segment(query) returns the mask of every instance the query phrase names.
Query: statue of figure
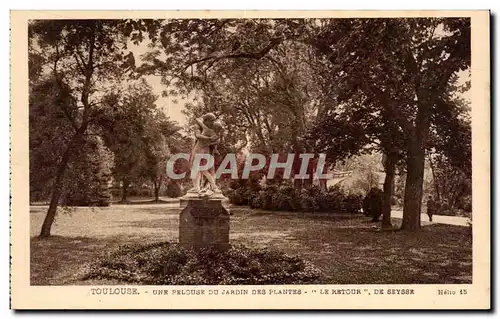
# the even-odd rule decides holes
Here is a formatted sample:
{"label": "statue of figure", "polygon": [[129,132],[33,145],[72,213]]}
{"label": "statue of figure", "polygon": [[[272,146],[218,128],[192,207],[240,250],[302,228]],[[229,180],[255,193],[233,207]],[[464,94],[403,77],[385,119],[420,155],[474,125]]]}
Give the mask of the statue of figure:
{"label": "statue of figure", "polygon": [[[196,154],[209,154],[213,156],[218,153],[217,149],[217,145],[220,139],[222,132],[222,126],[213,113],[208,113],[199,118],[196,119],[196,124],[194,128],[195,134],[195,139],[190,159],[190,164],[193,168],[193,162]],[[187,193],[198,194],[198,196],[210,196],[214,194],[222,194],[216,183],[215,167],[212,166],[209,170],[198,172],[192,181],[193,181],[194,187]],[[202,159],[200,165],[206,164],[206,159]]]}

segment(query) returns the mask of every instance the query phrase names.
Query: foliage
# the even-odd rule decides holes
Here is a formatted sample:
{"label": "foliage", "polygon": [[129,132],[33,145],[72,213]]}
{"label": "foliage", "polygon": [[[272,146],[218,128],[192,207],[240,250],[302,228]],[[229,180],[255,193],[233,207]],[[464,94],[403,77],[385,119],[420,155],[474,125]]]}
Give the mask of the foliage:
{"label": "foliage", "polygon": [[114,157],[112,152],[104,146],[104,144],[99,137],[94,136],[86,138],[84,145],[78,150],[74,159],[70,163],[62,197],[62,203],[66,206],[108,206],[111,201],[111,194],[110,185],[112,174],[111,174],[114,162]]}
{"label": "foliage", "polygon": [[146,155],[147,144],[145,138],[148,135],[147,126],[149,118],[153,116],[156,98],[152,92],[151,88],[144,80],[137,83],[129,84],[123,92],[110,92],[103,98],[103,102],[106,107],[100,112],[96,122],[107,146],[112,150],[115,155],[115,166],[113,172],[115,180],[127,184],[144,176],[144,168],[147,160]]}
{"label": "foliage", "polygon": [[[145,74],[153,74],[162,76],[162,81],[169,86],[164,95],[174,97],[181,96],[189,99],[184,112],[190,120],[207,112],[214,112],[224,124],[226,129],[222,141],[222,153],[237,152],[245,148],[251,151],[266,154],[274,152],[297,153],[310,149],[304,141],[304,135],[308,126],[312,126],[318,114],[318,97],[321,93],[315,80],[315,75],[321,64],[310,46],[299,41],[285,41],[285,38],[299,36],[304,29],[303,20],[267,19],[227,20],[186,20],[170,19],[163,24],[156,50],[145,56],[145,63],[137,70]],[[297,173],[298,166],[294,166],[293,174]]]}
{"label": "foliage", "polygon": [[433,116],[440,121],[441,125],[432,127],[429,143],[430,149],[428,156],[428,160],[432,174],[434,187],[432,192],[435,196],[442,204],[445,209],[442,209],[443,214],[447,214],[454,215],[457,208],[468,211],[471,208],[466,199],[472,197],[472,157],[471,128],[470,119],[467,112],[467,105],[462,101],[450,96],[450,100],[442,105]]}
{"label": "foliage", "polygon": [[416,229],[419,221],[425,149],[431,125],[443,126],[438,117],[430,116],[434,111],[439,112],[456,90],[457,72],[466,71],[470,66],[470,21],[466,19],[366,19],[330,20],[316,27],[322,36],[313,42],[319,53],[329,60],[331,68],[325,69],[326,82],[333,93],[329,99],[338,106],[329,111],[317,130],[312,132],[312,139],[318,142],[318,147],[334,156],[347,156],[364,151],[367,147],[372,148],[377,147],[387,155],[393,154],[398,157],[407,159],[407,178],[404,209],[403,228]]}
{"label": "foliage", "polygon": [[235,205],[250,205],[252,204],[254,199],[259,195],[259,190],[254,189],[248,186],[239,187],[239,188],[228,190],[227,195],[231,203]]}
{"label": "foliage", "polygon": [[374,152],[372,153],[354,155],[345,159],[341,162],[338,162],[334,169],[342,171],[352,171],[351,175],[346,179],[340,182],[340,184],[344,190],[350,193],[362,194],[363,196],[367,194],[371,188],[380,186],[380,174],[382,170],[382,156],[378,153]]}
{"label": "foliage", "polygon": [[[403,227],[417,230],[419,221],[424,160],[431,123],[438,123],[430,114],[448,100],[457,73],[470,68],[470,20],[465,18],[392,18],[387,19],[281,19],[215,20],[169,20],[161,28],[159,50],[149,55],[147,64],[142,67],[143,71],[162,75],[164,81],[178,87],[181,93],[201,91],[204,97],[190,109],[194,114],[211,109],[223,114],[236,115],[226,124],[241,127],[240,135],[231,137],[242,140],[244,146],[248,135],[252,140],[251,145],[273,150],[275,137],[282,150],[300,151],[313,145],[315,152],[328,151],[330,162],[363,151],[366,147],[375,148],[391,157],[390,173],[391,181],[395,164],[406,157],[408,169],[405,197]],[[311,123],[319,124],[320,132],[312,132],[312,140],[318,144],[304,143],[304,135]],[[218,109],[219,105],[229,105],[234,112]],[[315,75],[306,79],[304,74]]]}
{"label": "foliage", "polygon": [[62,136],[67,137],[64,143],[57,144],[61,151],[56,158],[56,167],[51,174],[52,180],[50,202],[40,235],[45,238],[49,236],[63,189],[64,180],[71,160],[89,131],[95,132],[95,119],[105,105],[101,99],[106,91],[120,83],[135,65],[133,54],[123,52],[127,49],[127,42],[129,38],[136,44],[142,40],[143,32],[151,32],[150,39],[154,39],[156,23],[154,20],[96,20],[88,19],[74,20],[58,19],[54,20],[44,19],[40,20],[31,20],[28,25],[28,37],[30,86],[52,77],[59,92],[67,91],[69,97],[60,103],[49,103],[48,107],[63,115],[64,122]]}
{"label": "foliage", "polygon": [[30,201],[44,200],[49,199],[55,177],[58,163],[64,152],[62,145],[67,145],[71,139],[71,125],[65,115],[64,110],[71,110],[70,112],[76,111],[76,101],[72,96],[69,86],[60,87],[54,78],[49,78],[35,83],[30,82],[29,109],[29,126],[30,172],[29,176],[30,180]]}
{"label": "foliage", "polygon": [[279,185],[266,185],[261,190],[249,189],[247,186],[238,188],[230,192],[228,196],[232,204],[237,205],[248,205],[253,208],[258,208],[266,210],[292,211],[315,212],[344,213],[358,213],[361,208],[361,197],[358,195],[347,195],[339,187],[330,187],[327,192],[323,192],[318,186],[314,185],[298,190],[293,187],[290,183],[283,183]]}
{"label": "foliage", "polygon": [[[221,150],[223,154],[247,149],[264,153],[327,153],[329,165],[350,156],[376,150],[391,158],[387,177],[393,177],[395,165],[406,164],[403,228],[418,229],[426,151],[444,157],[453,169],[463,168],[465,181],[470,175],[471,148],[461,146],[470,142],[470,125],[462,119],[469,109],[465,101],[458,101],[456,94],[467,89],[467,85],[459,86],[457,73],[470,70],[470,20],[465,18],[392,18],[388,19],[221,19],[117,20],[36,20],[29,23],[30,112],[39,99],[52,107],[50,120],[44,119],[40,136],[30,139],[30,149],[35,149],[31,193],[46,197],[44,187],[52,187],[52,202],[44,225],[46,234],[50,233],[50,215],[54,215],[67,167],[88,130],[95,132],[102,126],[107,146],[115,152],[116,164],[113,175],[123,182],[124,189],[134,179],[149,179],[154,185],[157,194],[164,180],[164,164],[174,143],[186,144],[184,138],[160,129],[168,120],[155,115],[154,97],[145,85],[129,94],[121,92],[125,82],[147,74],[159,75],[166,88],[163,95],[171,97],[191,97],[185,112],[191,119],[207,111],[216,113],[227,128],[223,138]],[[230,189],[236,202],[265,207],[297,210],[297,197],[309,211],[326,205],[327,199],[305,192],[296,197],[290,195],[289,189],[256,196],[257,191],[248,186],[247,190]],[[130,43],[139,44],[148,35],[148,50],[142,58],[145,63],[136,69],[134,55],[127,50]],[[41,95],[44,91],[34,86],[52,78],[57,91],[50,85],[44,86],[56,99]],[[58,149],[47,147],[46,137],[56,137]],[[105,116],[118,125],[111,127],[97,122]],[[456,179],[444,167],[439,169],[450,183]],[[179,161],[175,170],[186,171],[186,163]],[[372,187],[372,173],[365,188]],[[308,183],[299,181],[297,190]],[[53,119],[57,129],[47,125]],[[281,183],[279,178],[271,182]]]}
{"label": "foliage", "polygon": [[[64,150],[61,146],[69,143],[71,139],[71,125],[68,121],[65,112],[77,112],[76,102],[71,95],[70,88],[66,85],[60,86],[54,78],[33,83],[30,87],[30,196],[31,200],[47,200],[50,196],[58,163],[63,155]],[[114,165],[114,156],[104,145],[100,137],[95,135],[86,135],[83,139],[79,141],[74,156],[68,161],[68,173],[63,180],[63,198],[61,202],[65,205],[109,205],[111,198],[109,187],[111,176],[111,171]]]}
{"label": "foliage", "polygon": [[182,196],[183,194],[182,188],[181,187],[178,182],[174,181],[170,181],[167,183],[165,195],[170,198],[177,198]]}
{"label": "foliage", "polygon": [[372,188],[367,194],[363,200],[363,211],[365,215],[372,217],[373,222],[378,220],[382,214],[382,201],[383,191],[378,188]]}
{"label": "foliage", "polygon": [[282,252],[269,249],[251,248],[241,245],[233,245],[228,252],[220,252],[213,249],[183,249],[177,244],[164,242],[147,245],[141,245],[123,246],[115,251],[103,256],[90,266],[89,270],[83,279],[116,279],[122,282],[150,285],[233,285],[246,284],[251,285],[274,284],[304,284],[317,282],[321,275],[320,270],[310,263],[297,257],[290,256]]}

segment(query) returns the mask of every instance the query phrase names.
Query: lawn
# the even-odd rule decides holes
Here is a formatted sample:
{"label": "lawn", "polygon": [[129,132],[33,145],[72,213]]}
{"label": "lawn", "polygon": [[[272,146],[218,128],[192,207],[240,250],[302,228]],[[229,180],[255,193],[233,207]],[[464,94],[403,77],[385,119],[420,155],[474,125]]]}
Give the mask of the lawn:
{"label": "lawn", "polygon": [[[231,240],[242,244],[276,248],[310,261],[324,271],[324,284],[363,284],[472,283],[472,235],[469,227],[424,223],[422,230],[416,233],[402,232],[380,232],[365,216],[348,216],[316,215],[286,212],[270,212],[237,207],[231,209]],[[80,280],[84,265],[103,252],[128,243],[149,243],[161,241],[178,241],[178,208],[173,204],[145,204],[141,205],[115,205],[103,208],[79,208],[70,214],[59,214],[52,229],[53,236],[47,240],[37,238],[46,210],[46,206],[31,206],[31,285],[62,285],[111,284],[115,282],[90,282]],[[395,224],[401,223],[399,219],[392,219]]]}

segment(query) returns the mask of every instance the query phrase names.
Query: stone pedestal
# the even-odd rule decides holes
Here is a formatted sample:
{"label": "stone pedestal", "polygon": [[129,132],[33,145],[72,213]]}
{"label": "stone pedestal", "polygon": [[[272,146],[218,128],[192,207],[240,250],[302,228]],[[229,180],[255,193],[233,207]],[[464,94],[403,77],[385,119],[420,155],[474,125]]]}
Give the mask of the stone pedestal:
{"label": "stone pedestal", "polygon": [[225,251],[229,249],[229,211],[221,204],[226,197],[218,198],[185,197],[180,199],[180,205],[179,242],[182,247],[187,248],[204,248],[213,247],[219,250]]}

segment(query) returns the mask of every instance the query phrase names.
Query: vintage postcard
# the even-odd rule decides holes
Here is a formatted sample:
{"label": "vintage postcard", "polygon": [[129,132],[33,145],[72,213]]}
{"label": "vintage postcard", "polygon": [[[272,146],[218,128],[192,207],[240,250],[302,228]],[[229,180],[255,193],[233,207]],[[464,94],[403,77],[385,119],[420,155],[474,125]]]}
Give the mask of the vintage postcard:
{"label": "vintage postcard", "polygon": [[20,309],[490,309],[490,11],[11,11],[11,308]]}

